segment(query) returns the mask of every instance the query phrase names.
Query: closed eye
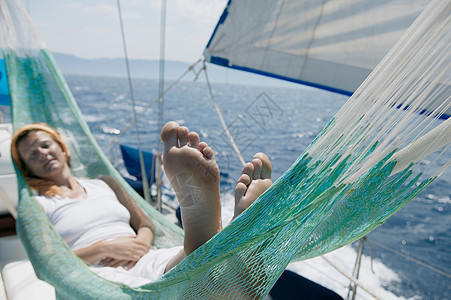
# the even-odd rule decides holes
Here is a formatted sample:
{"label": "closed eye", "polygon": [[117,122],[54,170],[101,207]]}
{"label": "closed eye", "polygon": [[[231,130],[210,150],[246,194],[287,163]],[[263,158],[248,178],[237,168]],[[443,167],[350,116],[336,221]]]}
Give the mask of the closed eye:
{"label": "closed eye", "polygon": [[43,142],[40,146],[41,148],[46,149],[50,147],[51,146],[51,142],[50,141],[47,141]]}

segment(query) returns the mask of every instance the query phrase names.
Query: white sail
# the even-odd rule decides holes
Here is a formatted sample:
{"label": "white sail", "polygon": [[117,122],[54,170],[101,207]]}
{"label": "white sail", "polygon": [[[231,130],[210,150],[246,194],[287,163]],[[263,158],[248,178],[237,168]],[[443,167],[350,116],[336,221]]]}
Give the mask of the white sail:
{"label": "white sail", "polygon": [[205,50],[204,55],[207,61],[232,68],[249,71],[322,88],[349,95],[354,92],[426,6],[431,1],[425,0],[380,0],[376,1],[360,0],[257,0],[235,1],[230,0]]}

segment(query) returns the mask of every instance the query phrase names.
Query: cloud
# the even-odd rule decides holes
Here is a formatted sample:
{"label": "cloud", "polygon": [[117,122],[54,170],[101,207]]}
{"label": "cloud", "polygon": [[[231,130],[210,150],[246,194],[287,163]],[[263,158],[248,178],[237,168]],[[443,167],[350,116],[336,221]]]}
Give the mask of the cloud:
{"label": "cloud", "polygon": [[227,2],[226,0],[176,0],[171,2],[171,9],[170,13],[174,13],[178,14],[182,18],[194,21],[196,21],[193,23],[200,27],[211,25],[216,23],[224,8]]}
{"label": "cloud", "polygon": [[110,5],[104,4],[93,5],[89,5],[77,3],[73,2],[69,4],[69,8],[79,10],[80,12],[84,14],[97,15],[106,16],[117,15],[117,8]]}
{"label": "cloud", "polygon": [[[69,8],[77,10],[83,14],[90,15],[95,15],[101,17],[111,18],[118,19],[118,10],[117,6],[106,4],[98,4],[94,5],[86,4],[82,4],[75,2],[69,3]],[[139,14],[128,11],[122,10],[123,17],[129,19],[133,18],[134,19],[139,18]]]}
{"label": "cloud", "polygon": [[[48,43],[50,49],[87,58],[110,57],[119,57],[123,55],[122,50],[117,7],[115,0],[70,0],[66,1],[54,0],[42,0],[45,5],[37,5],[32,8],[33,16],[36,20],[44,38]],[[173,59],[187,61],[193,61],[197,59],[205,46],[228,0],[167,0],[166,53],[166,59]],[[127,44],[130,56],[134,58],[150,58],[154,59],[159,57],[160,21],[161,0],[121,0],[121,5]],[[49,7],[55,7],[54,13],[49,14]]]}

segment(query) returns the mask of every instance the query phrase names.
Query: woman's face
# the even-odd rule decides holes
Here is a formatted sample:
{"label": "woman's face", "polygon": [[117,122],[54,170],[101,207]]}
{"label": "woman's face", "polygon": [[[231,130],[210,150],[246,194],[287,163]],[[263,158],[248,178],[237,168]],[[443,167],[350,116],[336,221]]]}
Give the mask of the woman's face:
{"label": "woman's face", "polygon": [[47,179],[51,179],[61,175],[63,171],[67,166],[66,159],[66,154],[57,142],[55,142],[51,135],[43,131],[32,131],[17,144],[18,152],[27,169],[31,173],[30,175],[40,178]]}

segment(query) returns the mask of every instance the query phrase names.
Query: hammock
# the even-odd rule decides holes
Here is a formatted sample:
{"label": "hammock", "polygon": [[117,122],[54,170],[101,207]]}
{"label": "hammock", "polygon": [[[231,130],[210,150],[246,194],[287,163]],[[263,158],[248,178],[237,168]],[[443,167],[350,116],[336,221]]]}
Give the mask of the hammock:
{"label": "hammock", "polygon": [[[437,1],[430,4],[399,42],[293,165],[253,205],[218,234],[157,281],[135,288],[105,280],[92,273],[83,261],[74,255],[57,233],[35,200],[23,177],[18,173],[19,196],[17,229],[38,277],[48,282],[55,287],[58,299],[210,299],[254,297],[263,299],[289,262],[321,255],[341,247],[367,234],[412,199],[447,168],[451,162],[442,162],[440,154],[448,150],[451,139],[451,122],[437,120],[450,106],[450,19],[451,5],[449,1]],[[11,97],[14,128],[33,122],[47,122],[60,131],[70,147],[72,155],[72,170],[76,176],[93,178],[108,174],[118,180],[155,223],[157,230],[154,246],[160,248],[183,244],[183,232],[157,212],[129,187],[103,154],[91,134],[68,88],[53,59],[39,38],[19,1],[0,1],[0,28],[2,32],[2,51],[6,63]],[[438,169],[420,170],[425,157],[438,163]]]}

